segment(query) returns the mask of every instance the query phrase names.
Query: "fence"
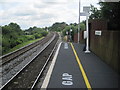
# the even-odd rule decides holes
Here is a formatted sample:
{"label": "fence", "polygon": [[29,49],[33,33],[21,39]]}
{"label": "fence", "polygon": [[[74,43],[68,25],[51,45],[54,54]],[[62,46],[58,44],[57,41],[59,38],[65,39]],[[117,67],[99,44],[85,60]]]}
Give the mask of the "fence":
{"label": "fence", "polygon": [[103,30],[101,36],[95,35],[95,31],[94,30],[92,31],[91,29],[90,35],[91,39],[90,37],[90,48],[92,52],[93,52],[98,56],[109,65],[118,72],[118,63],[120,59],[120,38],[119,40],[120,31],[111,31]]}

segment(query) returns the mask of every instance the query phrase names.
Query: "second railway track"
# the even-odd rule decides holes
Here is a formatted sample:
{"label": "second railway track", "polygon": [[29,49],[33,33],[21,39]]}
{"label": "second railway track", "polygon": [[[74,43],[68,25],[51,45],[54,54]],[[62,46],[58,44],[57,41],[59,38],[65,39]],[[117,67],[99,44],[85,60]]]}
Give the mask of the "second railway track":
{"label": "second railway track", "polygon": [[55,45],[59,37],[57,33],[53,40],[46,48],[42,50],[42,53],[41,53],[34,58],[34,60],[33,60],[23,68],[15,75],[14,75],[12,79],[11,77],[11,81],[10,79],[6,84],[1,87],[2,90],[4,90],[16,88],[33,88],[35,84],[38,77],[42,71],[41,71],[45,66],[44,64],[46,63],[46,59],[47,61],[50,57],[50,53],[52,52]]}

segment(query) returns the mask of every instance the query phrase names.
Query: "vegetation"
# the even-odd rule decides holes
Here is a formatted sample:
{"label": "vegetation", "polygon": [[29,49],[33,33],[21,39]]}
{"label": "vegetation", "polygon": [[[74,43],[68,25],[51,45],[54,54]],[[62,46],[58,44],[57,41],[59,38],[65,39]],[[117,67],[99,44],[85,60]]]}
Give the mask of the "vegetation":
{"label": "vegetation", "polygon": [[[47,32],[42,28],[33,27],[32,29],[32,27],[27,30],[23,31],[23,29],[22,31],[19,25],[15,23],[10,23],[10,24],[3,26],[1,26],[2,30],[2,54],[5,54],[9,52],[10,51],[12,51],[19,48],[15,48],[16,46],[21,45],[23,46],[27,44],[24,44],[25,42],[28,43],[31,41],[33,42],[37,40],[36,39],[46,36],[48,32]],[[16,49],[11,49],[14,48]]]}
{"label": "vegetation", "polygon": [[[72,35],[72,39],[75,37],[73,37],[75,32],[76,34],[78,31],[77,32],[78,28],[78,24],[77,23],[73,23],[69,24],[69,25],[64,22],[61,23],[57,22],[55,23],[50,27],[47,28],[51,31],[55,31],[60,32],[64,35],[63,36],[67,35],[66,31],[67,33],[68,31],[68,35]],[[80,26],[81,30],[85,30],[85,26],[84,21],[80,23]],[[72,31],[69,30],[72,29]]]}
{"label": "vegetation", "polygon": [[[62,35],[66,35],[67,30],[69,34],[70,30],[71,28],[73,32],[76,33],[77,33],[78,25],[77,23],[72,23],[69,25],[64,22],[60,23],[56,22],[58,23],[55,23],[50,27],[49,28],[50,31],[54,31],[61,32],[64,34]],[[84,21],[80,23],[81,30],[85,30],[85,26]]]}
{"label": "vegetation", "polygon": [[18,45],[7,51],[5,52],[8,53],[9,53],[18,49],[31,43],[33,43],[37,41],[42,39],[43,38],[45,37],[42,37],[42,38],[32,40],[25,42],[22,43]]}
{"label": "vegetation", "polygon": [[102,18],[101,14],[101,10],[99,10],[95,7],[92,5],[91,6],[91,11],[90,9],[91,13],[91,14],[89,18],[92,19],[101,19]]}
{"label": "vegetation", "polygon": [[[39,28],[35,26],[34,27],[30,27],[30,28],[23,31],[18,24],[14,23],[11,23],[7,25],[3,26],[1,26],[2,32],[1,37],[2,35],[2,54],[5,54],[13,51],[28,44],[40,39],[40,38],[45,36],[49,33],[45,30],[49,29],[47,30],[52,31],[62,32],[64,36],[65,34],[66,36],[66,32],[68,32],[69,35],[72,34],[72,38],[73,38],[73,34],[76,33],[77,33],[78,25],[79,24],[73,23],[72,23],[69,25],[64,22],[61,23],[57,22],[55,23],[50,27],[40,28]],[[82,30],[85,30],[85,24],[82,22],[80,25]],[[70,29],[72,29],[72,32],[70,32]]]}
{"label": "vegetation", "polygon": [[64,22],[61,23],[57,22],[55,23],[50,27],[49,28],[50,31],[55,31],[59,32],[65,28],[65,27],[69,25]]}

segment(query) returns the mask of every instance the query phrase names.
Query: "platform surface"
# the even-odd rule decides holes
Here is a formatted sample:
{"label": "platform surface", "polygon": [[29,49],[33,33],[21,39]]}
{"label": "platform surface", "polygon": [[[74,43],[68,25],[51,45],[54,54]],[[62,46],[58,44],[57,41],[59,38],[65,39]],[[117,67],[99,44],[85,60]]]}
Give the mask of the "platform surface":
{"label": "platform surface", "polygon": [[[55,63],[55,64],[51,73],[49,81],[48,82],[47,80],[48,84],[47,87],[42,87],[45,88],[87,88],[87,84],[86,86],[84,75],[83,75],[79,65],[76,59],[75,53],[74,52],[72,48],[70,43],[64,42],[63,42],[60,47]],[[92,53],[86,54],[83,50],[84,46],[85,45],[74,43],[72,44],[78,57],[80,61],[87,78],[92,89],[93,88],[118,88],[119,81],[118,80],[118,74],[110,67],[101,60],[101,59],[91,52]],[[46,83],[42,83],[44,84]]]}

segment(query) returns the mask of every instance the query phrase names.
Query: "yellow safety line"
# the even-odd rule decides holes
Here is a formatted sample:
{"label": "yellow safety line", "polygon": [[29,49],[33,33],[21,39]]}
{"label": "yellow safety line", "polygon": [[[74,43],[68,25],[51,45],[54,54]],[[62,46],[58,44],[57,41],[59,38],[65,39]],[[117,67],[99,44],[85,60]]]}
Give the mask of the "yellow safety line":
{"label": "yellow safety line", "polygon": [[84,79],[86,86],[88,89],[88,90],[92,90],[91,86],[89,82],[86,74],[80,61],[80,59],[79,59],[77,54],[72,43],[70,43],[75,56],[80,69],[82,73],[82,75]]}

